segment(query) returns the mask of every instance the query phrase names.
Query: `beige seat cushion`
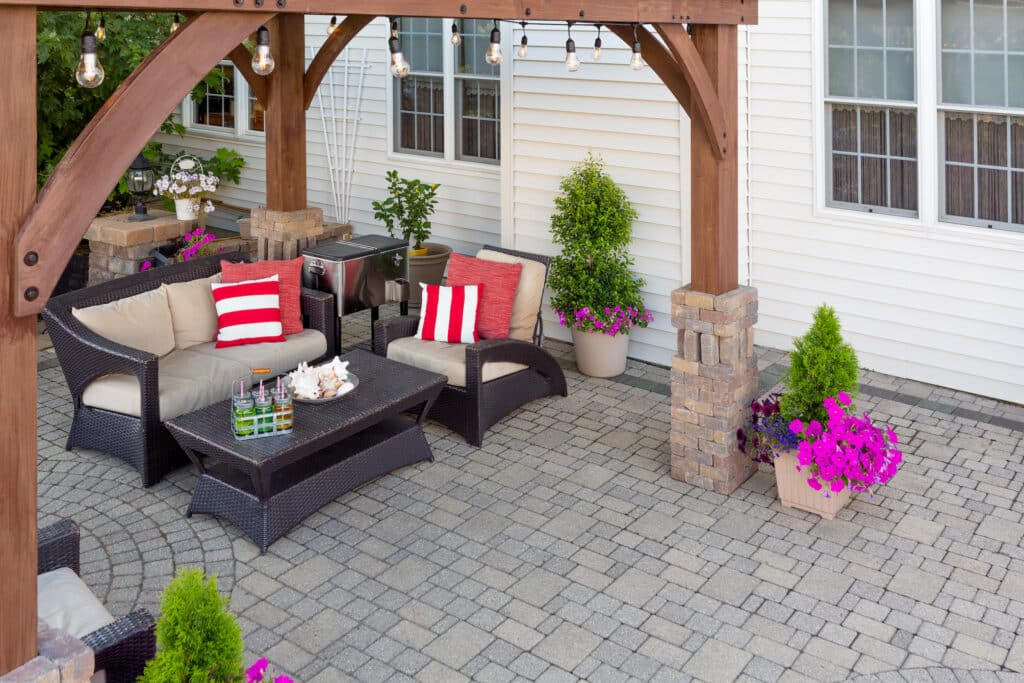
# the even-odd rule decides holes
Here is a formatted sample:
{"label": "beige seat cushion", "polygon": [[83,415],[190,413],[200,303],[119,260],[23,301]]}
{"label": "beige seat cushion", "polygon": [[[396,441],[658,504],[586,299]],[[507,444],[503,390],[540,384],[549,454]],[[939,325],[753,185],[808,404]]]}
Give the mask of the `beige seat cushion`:
{"label": "beige seat cushion", "polygon": [[269,368],[271,376],[294,370],[300,362],[309,362],[324,355],[327,349],[326,338],[319,330],[305,329],[299,333],[286,336],[286,341],[282,343],[264,343],[221,348],[216,348],[215,341],[191,347],[190,351],[203,354],[213,358],[224,359],[244,365],[248,369]]}
{"label": "beige seat cushion", "polygon": [[105,304],[72,310],[73,315],[94,333],[126,346],[160,356],[170,353],[175,347],[174,330],[166,292],[162,287]]}
{"label": "beige seat cushion", "polygon": [[476,254],[477,258],[505,263],[521,263],[522,269],[511,314],[509,338],[531,342],[541,304],[546,278],[546,268],[544,264],[537,261],[490,250],[482,249]]}
{"label": "beige seat cushion", "polygon": [[[75,572],[68,567],[64,567],[37,576],[37,618],[51,628],[61,630],[77,638],[81,638],[105,626],[114,623],[115,619]],[[89,683],[106,683],[105,670],[93,673]]]}
{"label": "beige seat cushion", "polygon": [[[293,369],[302,361],[310,361],[323,355],[326,350],[326,338],[317,330],[305,330],[300,333],[286,337],[286,342],[258,344],[216,349],[214,341],[174,351],[159,361],[159,392],[160,420],[168,420],[229,398],[235,381],[241,377],[248,378],[254,368],[268,367],[274,375]],[[83,392],[82,404],[128,415],[141,417],[141,400],[139,384],[133,375],[116,374],[105,376],[94,381]]]}
{"label": "beige seat cushion", "polygon": [[[467,345],[421,340],[411,337],[396,339],[388,345],[387,355],[389,359],[447,376],[449,385],[461,387],[466,387],[465,349]],[[485,363],[482,370],[482,381],[487,382],[526,369],[526,365],[507,362]]]}
{"label": "beige seat cushion", "polygon": [[212,276],[185,282],[161,285],[165,289],[172,320],[175,348],[186,349],[199,344],[212,341],[216,338],[218,329],[216,309],[210,284],[221,282],[221,275],[218,273]]}

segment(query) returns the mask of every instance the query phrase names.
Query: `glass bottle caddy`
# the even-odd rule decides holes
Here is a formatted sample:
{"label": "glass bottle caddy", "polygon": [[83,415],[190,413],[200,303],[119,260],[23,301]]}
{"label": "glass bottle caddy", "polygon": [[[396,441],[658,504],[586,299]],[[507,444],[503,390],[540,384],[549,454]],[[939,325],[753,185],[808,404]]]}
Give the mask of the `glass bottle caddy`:
{"label": "glass bottle caddy", "polygon": [[272,390],[247,390],[244,379],[235,383],[231,405],[231,426],[233,435],[236,440],[247,440],[291,433],[294,422],[294,409],[291,397],[283,387]]}

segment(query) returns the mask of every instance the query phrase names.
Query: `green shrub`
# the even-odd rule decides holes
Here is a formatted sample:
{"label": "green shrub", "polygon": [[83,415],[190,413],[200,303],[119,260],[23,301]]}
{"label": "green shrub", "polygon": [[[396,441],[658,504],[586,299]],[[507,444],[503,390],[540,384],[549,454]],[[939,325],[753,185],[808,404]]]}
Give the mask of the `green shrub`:
{"label": "green shrub", "polygon": [[644,306],[641,291],[644,281],[632,274],[633,261],[628,251],[631,240],[631,225],[637,214],[624,191],[607,172],[601,159],[589,153],[560,183],[561,194],[555,199],[556,212],[551,218],[552,241],[561,246],[561,254],[552,258],[548,282],[552,290],[551,306],[558,312],[561,325],[587,330],[600,330],[608,334],[627,333],[632,326],[646,327],[650,318]]}
{"label": "green shrub", "polygon": [[854,349],[842,339],[839,321],[834,309],[823,303],[815,312],[813,322],[807,333],[794,341],[794,348],[790,355],[790,366],[785,377],[786,390],[781,399],[781,412],[786,421],[800,419],[806,422],[816,420],[824,424],[827,420],[827,414],[822,402],[826,397],[835,397],[841,391],[855,396],[858,386],[858,361]]}
{"label": "green shrub", "polygon": [[161,615],[156,627],[158,654],[146,667],[140,683],[232,683],[242,680],[243,650],[241,630],[234,617],[228,610],[228,599],[219,595],[215,575],[207,578],[201,569],[182,568],[168,585],[162,596]]}

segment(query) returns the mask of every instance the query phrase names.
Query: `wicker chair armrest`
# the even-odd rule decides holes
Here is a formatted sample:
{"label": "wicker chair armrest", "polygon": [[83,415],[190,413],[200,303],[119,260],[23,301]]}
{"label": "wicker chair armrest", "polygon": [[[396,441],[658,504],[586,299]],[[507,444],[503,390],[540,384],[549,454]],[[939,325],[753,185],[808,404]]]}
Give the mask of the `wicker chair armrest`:
{"label": "wicker chair armrest", "polygon": [[468,345],[466,349],[466,377],[467,387],[480,386],[483,366],[490,362],[509,362],[525,365],[550,378],[562,377],[563,372],[554,357],[548,352],[533,343],[512,339],[491,339]]}
{"label": "wicker chair armrest", "polygon": [[38,566],[37,573],[41,574],[50,571],[63,567],[71,568],[75,573],[79,574],[80,535],[78,526],[71,520],[65,519],[38,531]]}
{"label": "wicker chair armrest", "polygon": [[336,346],[336,326],[335,321],[336,311],[335,302],[333,294],[303,287],[300,296],[301,311],[307,328],[320,331],[327,339],[328,355],[332,354]]}
{"label": "wicker chair armrest", "polygon": [[82,642],[94,651],[96,670],[104,669],[108,671],[108,682],[113,678],[117,680],[134,681],[141,674],[146,662],[154,657],[156,649],[155,622],[152,616],[146,610],[140,610],[131,613],[110,624],[88,634],[81,638]]}
{"label": "wicker chair armrest", "polygon": [[388,344],[397,339],[412,336],[416,333],[419,322],[419,316],[399,316],[376,321],[374,328],[374,340],[373,349],[374,353],[380,356],[386,356]]}

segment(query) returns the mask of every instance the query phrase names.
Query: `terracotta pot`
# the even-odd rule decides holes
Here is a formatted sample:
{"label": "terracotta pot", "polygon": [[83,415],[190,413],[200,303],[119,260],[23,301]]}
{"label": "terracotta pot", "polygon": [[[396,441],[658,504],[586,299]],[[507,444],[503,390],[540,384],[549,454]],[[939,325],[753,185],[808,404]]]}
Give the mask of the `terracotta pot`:
{"label": "terracotta pot", "polygon": [[199,203],[191,199],[174,199],[177,220],[182,221],[188,221],[198,219],[198,212],[194,207]]}
{"label": "terracotta pot", "polygon": [[447,263],[452,250],[450,246],[434,243],[422,243],[427,250],[427,254],[423,256],[414,256],[410,251],[409,264],[409,306],[419,307],[421,303],[421,289],[418,283],[435,284],[441,284]]}
{"label": "terracotta pot", "polygon": [[797,471],[797,451],[792,448],[781,453],[775,460],[775,471],[778,494],[780,501],[784,507],[794,508],[820,515],[823,519],[831,520],[851,500],[851,490],[847,487],[838,493],[832,493],[826,498],[821,491],[814,490],[807,484],[808,476],[806,471]]}
{"label": "terracotta pot", "polygon": [[577,365],[580,372],[589,376],[603,378],[621,375],[625,371],[629,342],[629,334],[606,335],[602,332],[590,331],[584,331],[573,328],[572,333]]}

